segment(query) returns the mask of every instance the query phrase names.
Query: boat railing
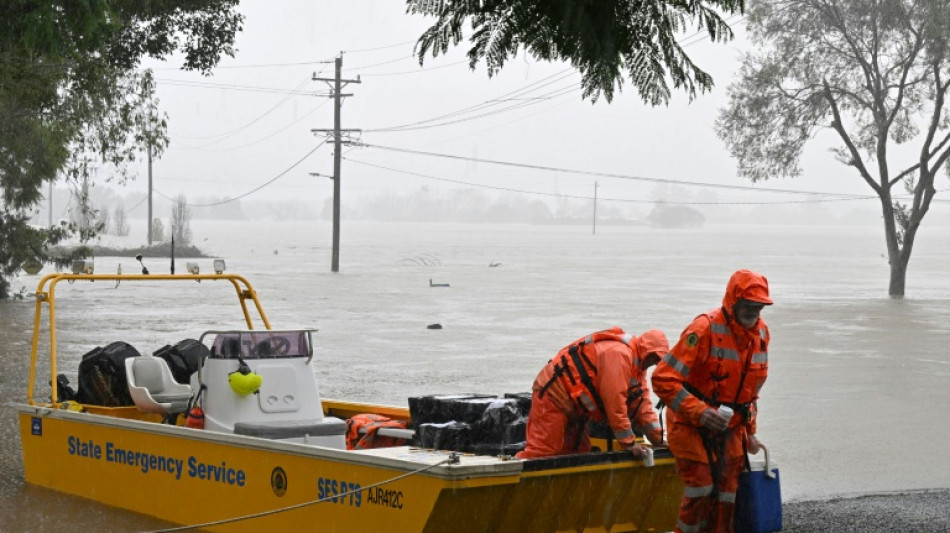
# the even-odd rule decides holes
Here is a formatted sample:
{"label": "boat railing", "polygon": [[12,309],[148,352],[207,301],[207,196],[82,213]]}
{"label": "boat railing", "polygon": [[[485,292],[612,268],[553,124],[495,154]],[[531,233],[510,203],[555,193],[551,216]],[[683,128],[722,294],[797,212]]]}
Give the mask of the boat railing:
{"label": "boat railing", "polygon": [[35,395],[39,342],[43,308],[47,307],[49,328],[51,387],[51,401],[54,406],[58,406],[57,373],[56,289],[58,284],[63,281],[71,283],[79,281],[114,281],[118,284],[122,282],[201,281],[228,281],[233,285],[248,329],[254,329],[254,323],[246,301],[252,301],[259,318],[265,329],[271,330],[271,326],[252,286],[248,280],[240,275],[228,273],[198,274],[102,274],[75,273],[54,273],[45,276],[41,279],[34,294],[36,301],[31,353],[31,363],[27,394],[27,404],[35,405]]}

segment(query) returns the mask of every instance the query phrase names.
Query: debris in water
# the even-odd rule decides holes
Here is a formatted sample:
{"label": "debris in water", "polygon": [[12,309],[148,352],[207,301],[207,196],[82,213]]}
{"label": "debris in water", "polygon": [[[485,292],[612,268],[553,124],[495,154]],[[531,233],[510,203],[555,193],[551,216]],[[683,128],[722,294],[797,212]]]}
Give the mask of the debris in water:
{"label": "debris in water", "polygon": [[432,330],[438,329],[442,329],[442,325],[438,323],[435,323],[427,325],[427,329],[434,329]]}

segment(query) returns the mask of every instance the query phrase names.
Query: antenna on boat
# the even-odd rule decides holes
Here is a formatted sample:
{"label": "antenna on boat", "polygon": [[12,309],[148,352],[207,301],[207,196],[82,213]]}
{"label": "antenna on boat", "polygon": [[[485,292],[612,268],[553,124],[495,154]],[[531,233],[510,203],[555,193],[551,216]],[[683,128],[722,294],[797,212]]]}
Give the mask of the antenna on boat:
{"label": "antenna on boat", "polygon": [[143,257],[141,254],[137,254],[139,255],[136,255],[136,260],[138,260],[142,266],[142,274],[144,275],[148,275],[149,273],[148,269],[147,269],[142,261]]}

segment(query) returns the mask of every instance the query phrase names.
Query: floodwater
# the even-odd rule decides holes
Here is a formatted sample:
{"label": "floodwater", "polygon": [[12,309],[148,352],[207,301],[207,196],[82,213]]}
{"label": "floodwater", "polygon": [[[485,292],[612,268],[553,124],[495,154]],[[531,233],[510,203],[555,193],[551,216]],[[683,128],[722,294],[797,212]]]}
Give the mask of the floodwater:
{"label": "floodwater", "polygon": [[[729,274],[742,267],[767,274],[776,304],[763,313],[772,330],[770,379],[761,393],[759,436],[781,468],[783,498],[787,501],[876,492],[950,487],[950,461],[945,461],[950,396],[950,227],[924,227],[911,262],[905,300],[893,301],[886,296],[888,273],[880,227],[709,226],[693,231],[629,227],[582,227],[344,223],[339,274],[330,273],[330,226],[324,222],[193,222],[196,245],[227,260],[229,271],[246,275],[256,288],[273,327],[318,327],[314,366],[324,396],[405,406],[408,396],[435,393],[499,393],[527,391],[537,371],[562,345],[594,330],[618,324],[634,333],[659,327],[674,341],[695,315],[719,305]],[[60,366],[73,380],[82,354],[98,345],[124,339],[145,353],[213,328],[241,327],[241,315],[229,286],[213,282],[160,290],[125,282],[121,285],[94,283],[62,285],[57,289]],[[24,484],[15,416],[9,404],[24,400],[34,305],[30,300],[0,303],[0,530],[57,532],[95,527],[116,532],[158,528],[155,521]],[[131,258],[96,258],[97,272],[138,272],[141,267]],[[152,273],[168,272],[168,260],[145,259]],[[22,277],[18,282],[33,290],[39,277]],[[199,260],[203,272],[211,269],[211,260]]]}

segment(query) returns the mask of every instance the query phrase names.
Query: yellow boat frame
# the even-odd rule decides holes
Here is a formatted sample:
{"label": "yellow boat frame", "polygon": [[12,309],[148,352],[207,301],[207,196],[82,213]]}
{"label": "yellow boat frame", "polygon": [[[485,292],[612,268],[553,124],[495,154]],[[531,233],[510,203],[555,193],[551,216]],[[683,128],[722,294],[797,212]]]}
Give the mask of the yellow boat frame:
{"label": "yellow boat frame", "polygon": [[[683,485],[674,472],[672,455],[657,449],[655,466],[648,469],[626,452],[608,452],[525,461],[403,446],[356,451],[347,451],[162,424],[160,416],[140,414],[135,407],[84,406],[84,412],[75,412],[57,401],[56,380],[55,287],[59,281],[127,281],[226,280],[234,285],[248,329],[254,329],[246,300],[252,300],[265,329],[271,328],[256,293],[245,278],[231,274],[132,275],[50,274],[39,282],[26,406],[17,405],[26,482],[181,524],[198,525],[212,531],[310,530],[317,526],[321,532],[535,532],[544,533],[567,532],[605,533],[667,531],[674,529]],[[34,396],[43,303],[49,307],[52,401],[38,403]],[[407,420],[411,413],[405,408],[323,399],[325,414],[345,419],[357,413],[374,413]]]}

